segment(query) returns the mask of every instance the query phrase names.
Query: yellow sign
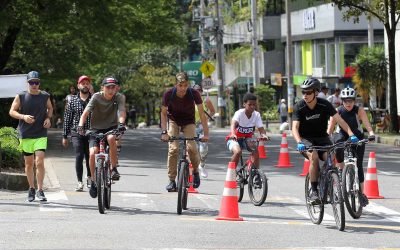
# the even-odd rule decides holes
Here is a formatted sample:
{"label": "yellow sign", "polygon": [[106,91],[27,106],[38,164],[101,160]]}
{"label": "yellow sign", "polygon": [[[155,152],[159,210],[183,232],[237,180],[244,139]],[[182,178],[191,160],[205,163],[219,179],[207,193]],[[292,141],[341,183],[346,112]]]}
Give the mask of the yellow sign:
{"label": "yellow sign", "polygon": [[210,63],[207,61],[203,62],[200,68],[200,71],[207,77],[209,77],[215,70],[215,66]]}

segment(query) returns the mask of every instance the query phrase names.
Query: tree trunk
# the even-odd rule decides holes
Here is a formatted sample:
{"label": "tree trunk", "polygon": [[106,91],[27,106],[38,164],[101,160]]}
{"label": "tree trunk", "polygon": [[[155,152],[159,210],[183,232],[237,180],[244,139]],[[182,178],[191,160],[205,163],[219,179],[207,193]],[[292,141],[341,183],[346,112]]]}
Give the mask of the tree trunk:
{"label": "tree trunk", "polygon": [[396,68],[395,55],[395,35],[396,29],[392,25],[392,30],[387,30],[388,44],[389,66],[389,85],[390,91],[389,95],[390,111],[390,116],[391,120],[390,127],[390,132],[394,133],[398,133],[399,131],[397,103],[396,77],[396,71],[395,73]]}
{"label": "tree trunk", "polygon": [[6,66],[9,59],[13,51],[14,45],[17,38],[17,36],[20,31],[20,27],[16,27],[9,27],[3,42],[0,48],[0,71],[1,73]]}

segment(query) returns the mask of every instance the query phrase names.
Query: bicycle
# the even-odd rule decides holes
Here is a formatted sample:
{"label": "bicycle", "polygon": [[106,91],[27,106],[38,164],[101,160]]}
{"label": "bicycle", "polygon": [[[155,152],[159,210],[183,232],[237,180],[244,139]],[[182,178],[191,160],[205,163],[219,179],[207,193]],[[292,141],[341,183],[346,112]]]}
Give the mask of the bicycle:
{"label": "bicycle", "polygon": [[336,148],[343,147],[344,143],[342,141],[335,144],[327,146],[312,146],[306,147],[306,151],[310,151],[314,150],[327,152],[327,158],[319,172],[318,181],[318,193],[320,202],[311,202],[310,197],[312,192],[310,179],[310,175],[308,173],[305,180],[305,192],[306,206],[312,223],[317,224],[321,224],[324,214],[324,204],[331,204],[333,210],[336,226],[339,231],[343,231],[345,227],[345,217],[344,202],[342,194],[340,181],[337,168],[333,165],[333,158]]}
{"label": "bicycle", "polygon": [[90,132],[86,135],[94,136],[99,142],[99,152],[95,156],[95,161],[96,163],[95,168],[95,172],[97,189],[98,205],[98,209],[100,214],[104,214],[106,209],[110,209],[111,199],[111,186],[113,183],[111,176],[110,160],[109,153],[109,148],[107,142],[107,135],[113,135],[120,136],[124,133],[117,129],[113,129],[105,133],[100,133]]}
{"label": "bicycle", "polygon": [[[242,201],[244,193],[244,186],[248,183],[248,192],[250,199],[255,206],[261,206],[265,201],[267,197],[268,189],[268,179],[263,171],[255,167],[252,157],[251,153],[245,163],[243,160],[242,152],[240,159],[240,168],[236,172],[237,184],[239,191],[238,198],[238,202]],[[253,152],[258,149],[258,144],[261,139],[259,138],[238,138],[245,140],[246,146],[249,152]]]}
{"label": "bicycle", "polygon": [[178,193],[177,202],[177,214],[182,214],[182,210],[187,210],[188,189],[194,182],[190,179],[189,166],[189,161],[187,158],[187,141],[193,140],[197,141],[201,140],[197,137],[189,138],[178,136],[180,137],[170,137],[168,141],[174,141],[176,140],[181,141],[182,148],[181,153],[181,157],[178,163],[178,176],[177,189]]}
{"label": "bicycle", "polygon": [[362,144],[366,144],[373,139],[363,139],[356,143],[347,142],[344,146],[345,150],[344,168],[343,171],[342,184],[344,201],[347,209],[350,215],[355,219],[361,218],[362,211],[362,207],[360,202],[360,198],[361,192],[359,178],[358,179],[357,155],[355,151],[356,150],[355,146]]}

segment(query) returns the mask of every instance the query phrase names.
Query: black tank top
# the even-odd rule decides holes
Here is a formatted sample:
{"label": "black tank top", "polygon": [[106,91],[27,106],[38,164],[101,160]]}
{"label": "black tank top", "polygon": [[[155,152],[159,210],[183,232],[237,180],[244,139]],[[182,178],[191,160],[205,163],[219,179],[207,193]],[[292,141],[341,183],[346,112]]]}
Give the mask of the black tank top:
{"label": "black tank top", "polygon": [[[361,127],[361,124],[359,120],[358,113],[359,107],[355,105],[352,110],[348,111],[342,106],[341,105],[338,109],[338,113],[342,118],[348,125],[352,131],[359,139],[363,139],[363,131]],[[347,140],[348,136],[348,135],[346,131],[345,131],[340,127],[339,133],[341,133]]]}

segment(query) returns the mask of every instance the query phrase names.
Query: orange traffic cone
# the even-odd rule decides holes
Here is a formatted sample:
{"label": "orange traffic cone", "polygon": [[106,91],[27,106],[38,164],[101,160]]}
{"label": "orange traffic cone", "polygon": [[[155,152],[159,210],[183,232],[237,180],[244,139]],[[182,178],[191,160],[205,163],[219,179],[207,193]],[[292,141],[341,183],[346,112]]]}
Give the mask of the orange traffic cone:
{"label": "orange traffic cone", "polygon": [[294,166],[290,163],[290,159],[288,149],[288,145],[286,135],[286,133],[282,133],[282,138],[280,152],[278,163],[275,167],[283,168],[287,168],[292,167]]}
{"label": "orange traffic cone", "polygon": [[236,171],[236,164],[233,162],[229,162],[224,188],[223,195],[221,202],[220,212],[218,217],[215,219],[222,220],[241,221],[244,219],[239,217],[238,198],[237,194]]}
{"label": "orange traffic cone", "polygon": [[306,158],[304,160],[303,168],[303,172],[299,175],[302,176],[306,176],[308,174],[310,165],[310,161]]}
{"label": "orange traffic cone", "polygon": [[267,158],[266,149],[264,145],[264,144],[263,140],[260,140],[259,143],[258,148],[259,158],[261,159],[265,159]]}
{"label": "orange traffic cone", "polygon": [[381,199],[385,197],[379,195],[379,191],[377,175],[375,152],[370,152],[368,164],[367,172],[364,184],[364,194],[370,199]]}
{"label": "orange traffic cone", "polygon": [[198,193],[198,190],[193,187],[193,167],[191,163],[189,165],[189,182],[191,183],[189,189],[188,188],[188,193]]}

